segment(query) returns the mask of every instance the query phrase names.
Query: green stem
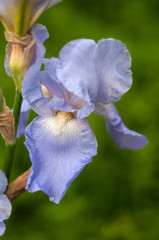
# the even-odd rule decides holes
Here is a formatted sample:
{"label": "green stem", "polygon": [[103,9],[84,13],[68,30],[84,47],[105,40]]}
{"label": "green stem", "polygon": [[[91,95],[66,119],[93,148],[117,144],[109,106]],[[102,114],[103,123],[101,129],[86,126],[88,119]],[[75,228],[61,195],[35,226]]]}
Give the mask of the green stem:
{"label": "green stem", "polygon": [[[4,171],[6,175],[7,179],[8,177],[8,183],[9,181],[11,172],[13,163],[14,156],[16,143],[12,145],[7,143],[6,144],[5,154],[4,161]],[[20,92],[16,91],[14,103],[13,110],[13,114],[15,122],[15,132],[17,133],[18,124],[20,115],[21,105],[22,101],[22,97]]]}
{"label": "green stem", "polygon": [[16,91],[14,103],[13,110],[13,114],[15,121],[15,131],[17,132],[18,125],[19,121],[20,113],[21,108],[22,100],[21,92]]}

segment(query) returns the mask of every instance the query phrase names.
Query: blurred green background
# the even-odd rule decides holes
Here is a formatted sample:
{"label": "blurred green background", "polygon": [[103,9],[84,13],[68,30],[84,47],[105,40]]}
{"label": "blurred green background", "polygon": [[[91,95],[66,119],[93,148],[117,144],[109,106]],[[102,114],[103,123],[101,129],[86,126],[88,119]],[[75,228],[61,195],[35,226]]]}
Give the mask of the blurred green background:
{"label": "blurred green background", "polygon": [[[159,240],[159,160],[158,156],[159,142],[159,131],[158,127],[159,117],[158,109],[159,75],[159,0],[110,0],[64,0],[63,2],[50,9],[39,18],[38,22],[47,26],[50,36],[45,45],[47,49],[46,57],[57,56],[61,48],[69,41],[79,38],[91,38],[97,41],[102,38],[116,38],[125,43],[131,54],[132,59],[133,84],[130,91],[123,96],[116,106],[125,124],[131,129],[143,133],[148,137],[149,143],[145,148],[135,151],[126,150],[120,151],[111,139],[106,130],[103,118],[92,114],[88,119],[95,133],[99,145],[98,150],[98,155],[94,157],[92,163],[88,164],[78,178],[73,182],[59,205],[49,202],[47,196],[41,192],[31,194],[26,192],[13,203],[13,209],[11,217],[6,221],[7,227],[6,232],[2,239],[7,240],[16,240],[20,239],[27,240],[48,240],[52,239],[59,240]],[[6,43],[3,34],[3,27],[0,25],[0,85],[7,100],[8,107],[12,108],[14,95],[14,84],[7,76],[3,66]],[[23,145],[24,137],[18,140],[12,176],[12,181],[30,166],[29,154]],[[3,164],[4,144],[0,137],[0,168]]]}

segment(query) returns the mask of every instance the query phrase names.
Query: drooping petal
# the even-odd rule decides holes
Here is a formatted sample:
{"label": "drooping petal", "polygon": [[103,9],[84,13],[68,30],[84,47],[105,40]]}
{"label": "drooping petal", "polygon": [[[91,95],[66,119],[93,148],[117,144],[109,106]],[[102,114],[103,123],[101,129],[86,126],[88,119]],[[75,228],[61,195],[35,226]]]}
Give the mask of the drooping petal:
{"label": "drooping petal", "polygon": [[11,204],[6,195],[2,194],[0,196],[0,221],[2,221],[9,218],[9,217],[11,213],[11,208],[12,210]]}
{"label": "drooping petal", "polygon": [[52,110],[48,107],[47,102],[44,96],[43,95],[40,80],[40,71],[42,63],[45,53],[45,49],[43,45],[43,43],[48,37],[48,33],[45,27],[41,25],[34,25],[32,29],[32,34],[36,42],[35,48],[34,51],[34,55],[31,66],[27,72],[24,78],[22,85],[22,94],[24,99],[26,99],[34,111],[41,115],[46,116],[52,115]]}
{"label": "drooping petal", "polygon": [[8,181],[5,175],[2,171],[1,169],[0,171],[0,194],[2,194],[5,190],[7,186],[8,182]]}
{"label": "drooping petal", "polygon": [[[129,53],[124,44],[117,40],[112,39],[102,40],[96,44],[93,40],[83,39],[79,39],[71,42],[64,46],[59,55],[59,62],[57,68],[57,76],[66,88],[69,91],[85,100],[88,105],[92,106],[91,111],[94,111],[93,104],[99,103],[106,104],[118,101],[121,97],[130,87],[132,82],[131,75],[131,71],[129,70],[131,63],[131,58]],[[89,112],[87,115],[91,114]]]}
{"label": "drooping petal", "polygon": [[42,190],[44,192],[49,196],[51,201],[59,203],[64,194],[71,183],[78,175],[81,172],[85,165],[91,161],[92,156],[96,155],[97,142],[93,133],[87,121],[87,120],[80,121],[72,117],[71,113],[65,113],[59,112],[56,116],[44,118],[38,117],[27,127],[26,132],[26,140],[25,144],[29,151],[32,164],[32,169],[26,187],[28,191],[33,192],[38,190]]}
{"label": "drooping petal", "polygon": [[25,112],[30,110],[31,108],[31,107],[27,100],[23,98],[23,99],[21,107],[21,112]]}
{"label": "drooping petal", "polygon": [[124,148],[133,149],[139,149],[145,146],[148,142],[146,137],[145,136],[134,131],[129,130],[123,123],[116,109],[113,104],[109,104],[105,105],[98,105],[96,108],[95,113],[97,113],[101,115],[105,118],[108,131],[114,142],[118,144],[120,149],[126,149]]}
{"label": "drooping petal", "polygon": [[17,134],[17,138],[22,137],[20,136],[24,136],[24,132],[27,125],[27,123],[29,116],[31,108],[27,100],[25,99],[23,99],[21,109],[19,121],[18,125]]}
{"label": "drooping petal", "polygon": [[24,136],[24,132],[27,125],[28,117],[29,119],[30,110],[28,111],[21,112],[23,111],[21,111],[18,125],[17,134],[17,138],[22,137],[20,136]]}

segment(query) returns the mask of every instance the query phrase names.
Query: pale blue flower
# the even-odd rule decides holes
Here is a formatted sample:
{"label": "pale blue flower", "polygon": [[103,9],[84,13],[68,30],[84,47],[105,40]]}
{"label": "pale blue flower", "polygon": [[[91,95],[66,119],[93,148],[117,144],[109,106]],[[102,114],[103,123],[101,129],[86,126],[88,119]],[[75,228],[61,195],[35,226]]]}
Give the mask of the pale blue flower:
{"label": "pale blue flower", "polygon": [[132,81],[132,75],[130,70],[131,62],[131,58],[129,53],[124,44],[119,41],[113,39],[101,40],[96,44],[93,40],[81,39],[68,43],[61,51],[58,59],[53,58],[49,60],[44,61],[45,67],[45,71],[40,73],[41,65],[37,64],[28,71],[23,82],[23,97],[26,98],[33,110],[40,115],[26,128],[26,140],[25,144],[29,151],[32,164],[32,169],[28,179],[26,188],[31,192],[41,190],[48,194],[51,201],[58,203],[61,199],[72,181],[81,172],[85,165],[91,161],[92,157],[96,154],[97,142],[90,126],[85,118],[92,112],[102,115],[106,119],[108,130],[115,142],[118,143],[120,148],[138,149],[146,145],[147,141],[146,137],[133,131],[128,130],[122,122],[113,104],[120,99],[123,94],[130,88]]}
{"label": "pale blue flower", "polygon": [[4,222],[3,224],[3,220],[4,220],[8,219],[11,213],[11,211],[12,207],[10,202],[5,194],[3,194],[5,191],[8,183],[7,178],[6,178],[4,173],[0,170],[0,236],[4,234],[6,228]]}

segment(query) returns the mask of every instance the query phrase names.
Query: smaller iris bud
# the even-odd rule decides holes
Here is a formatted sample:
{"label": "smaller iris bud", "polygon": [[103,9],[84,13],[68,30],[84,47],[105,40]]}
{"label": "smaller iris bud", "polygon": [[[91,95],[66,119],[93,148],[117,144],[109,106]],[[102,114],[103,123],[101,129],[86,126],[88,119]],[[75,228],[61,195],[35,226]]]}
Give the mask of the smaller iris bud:
{"label": "smaller iris bud", "polygon": [[0,88],[0,132],[4,140],[9,144],[14,144],[16,140],[15,128],[14,119],[14,118],[11,111],[10,110],[6,105],[5,100],[3,96],[2,90]]}
{"label": "smaller iris bud", "polygon": [[8,44],[6,48],[6,54],[8,58],[9,62],[10,70],[11,68],[12,75],[16,88],[16,90],[20,92],[21,90],[21,85],[24,78],[25,74],[29,67],[31,63],[34,51],[34,49],[35,41],[30,33],[29,33],[23,37],[21,37],[14,33],[5,31],[5,37],[8,42]]}

